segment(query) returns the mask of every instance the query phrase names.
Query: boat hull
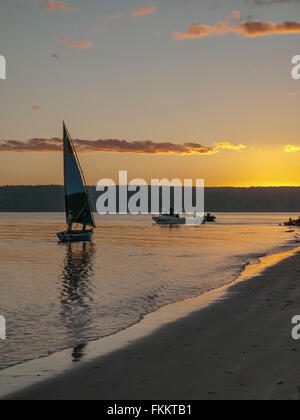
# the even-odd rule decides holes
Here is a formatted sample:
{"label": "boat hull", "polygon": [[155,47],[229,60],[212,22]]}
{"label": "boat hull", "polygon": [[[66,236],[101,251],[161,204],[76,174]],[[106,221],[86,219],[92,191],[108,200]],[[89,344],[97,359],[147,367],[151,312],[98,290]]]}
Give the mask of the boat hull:
{"label": "boat hull", "polygon": [[157,224],[162,225],[182,225],[186,223],[186,222],[185,218],[170,218],[161,216],[159,217],[153,217],[153,219]]}
{"label": "boat hull", "polygon": [[91,241],[93,234],[93,230],[88,230],[85,232],[79,231],[65,232],[61,232],[57,234],[59,240],[64,243],[75,242],[87,242]]}
{"label": "boat hull", "polygon": [[204,222],[207,223],[214,223],[216,220],[216,216],[212,215],[209,212],[208,214],[204,216]]}

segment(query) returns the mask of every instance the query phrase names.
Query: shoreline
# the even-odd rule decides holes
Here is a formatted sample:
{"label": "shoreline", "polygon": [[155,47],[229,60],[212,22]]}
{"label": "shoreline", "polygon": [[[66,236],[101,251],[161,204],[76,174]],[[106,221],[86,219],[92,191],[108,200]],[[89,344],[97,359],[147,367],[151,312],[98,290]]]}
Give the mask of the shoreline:
{"label": "shoreline", "polygon": [[[88,370],[88,378],[92,378],[94,373],[95,385],[97,381],[97,372],[102,369],[97,365],[105,365],[118,354],[121,355],[131,351],[147,342],[152,346],[151,341],[155,341],[155,346],[159,346],[158,338],[164,330],[168,336],[169,330],[176,328],[183,323],[190,324],[192,318],[199,316],[210,311],[219,310],[221,306],[234,299],[239,292],[233,289],[241,284],[247,284],[262,276],[266,276],[268,271],[291,259],[296,259],[300,252],[300,246],[291,250],[280,253],[262,257],[257,264],[248,264],[239,277],[235,281],[220,288],[212,290],[194,298],[168,305],[148,315],[140,322],[112,336],[106,337],[88,344],[89,349],[86,349],[87,361],[83,361],[74,366],[71,356],[75,349],[66,350],[41,359],[31,361],[0,371],[0,398],[5,399],[15,398],[19,399],[70,398],[82,399],[97,398],[91,390],[89,396],[83,391],[82,395],[78,395],[76,390],[71,391],[67,385],[65,390],[56,391],[58,383],[63,383],[69,380],[74,389],[74,379],[80,376],[84,379]],[[111,395],[99,394],[98,399],[123,399],[122,393],[111,390]],[[150,394],[149,398],[165,398],[163,395],[154,395]],[[98,369],[90,373],[91,366],[96,364]],[[178,396],[179,399],[184,398],[190,399],[192,395]],[[130,399],[136,394],[134,390],[132,395],[126,395]],[[167,399],[173,399],[172,395],[167,395]],[[172,347],[172,340],[168,346]],[[143,353],[147,354],[146,348]],[[208,324],[212,322],[208,320]]]}

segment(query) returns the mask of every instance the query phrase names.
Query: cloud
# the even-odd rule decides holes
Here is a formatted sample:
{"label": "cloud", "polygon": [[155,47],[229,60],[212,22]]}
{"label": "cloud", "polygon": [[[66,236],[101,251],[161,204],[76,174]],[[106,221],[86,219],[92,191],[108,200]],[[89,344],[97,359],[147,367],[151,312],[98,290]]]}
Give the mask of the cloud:
{"label": "cloud", "polygon": [[32,106],[32,110],[37,111],[41,109],[41,107],[37,105],[33,105],[35,106]]}
{"label": "cloud", "polygon": [[119,19],[123,17],[125,15],[122,13],[117,13],[113,15],[112,14],[112,19]]}
{"label": "cloud", "polygon": [[229,12],[229,16],[228,16],[230,20],[240,20],[241,16],[241,15],[240,11],[237,11],[236,10],[232,11],[230,14]]}
{"label": "cloud", "polygon": [[230,150],[239,151],[243,150],[247,148],[248,147],[242,144],[236,145],[232,145],[231,143],[227,142],[218,142],[220,143],[215,143],[217,147],[217,148],[221,149],[225,149]]}
{"label": "cloud", "polygon": [[300,147],[292,145],[286,145],[284,151],[284,152],[289,153],[297,152],[300,151]]}
{"label": "cloud", "polygon": [[300,33],[300,23],[296,22],[284,22],[280,24],[272,22],[253,21],[243,22],[236,25],[230,26],[229,22],[220,21],[219,23],[213,26],[203,24],[199,25],[192,24],[186,33],[173,32],[173,36],[175,40],[193,39],[197,39],[214,35],[225,35],[231,33],[242,36],[246,38],[253,38],[262,36],[294,34]]}
{"label": "cloud", "polygon": [[28,141],[8,140],[0,141],[0,151],[9,152],[57,152],[62,150],[62,142],[60,139],[54,138],[50,140],[46,139],[40,139],[36,138]]}
{"label": "cloud", "polygon": [[73,11],[78,10],[68,5],[61,1],[46,0],[41,8],[46,11],[58,10],[71,11]]}
{"label": "cloud", "polygon": [[60,38],[59,40],[60,44],[65,45],[71,48],[84,49],[92,48],[90,47],[92,46],[91,42],[81,42],[73,43],[68,41],[64,38]]}
{"label": "cloud", "polygon": [[105,32],[105,27],[103,26],[97,26],[99,27],[95,27],[94,32],[101,33]]}
{"label": "cloud", "polygon": [[215,34],[220,34],[228,32],[228,23],[224,22],[219,22],[216,26],[211,26],[203,24],[199,25],[193,24],[189,27],[188,31],[184,33],[180,33],[175,31],[173,34],[174,39],[176,40],[193,39],[205,37]]}
{"label": "cloud", "polygon": [[[205,155],[216,154],[222,149],[226,149],[235,151],[239,151],[247,146],[240,147],[243,145],[234,146],[227,142],[219,143],[212,147],[203,145],[199,143],[191,143],[177,144],[170,142],[164,142],[162,143],[150,141],[141,141],[129,142],[125,140],[112,139],[104,140],[80,140],[78,139],[73,141],[79,153],[97,152],[118,153],[130,153],[137,154],[160,155],[164,154],[175,155]],[[58,138],[47,139],[43,138],[35,138],[27,141],[9,140],[0,141],[0,151],[7,152],[58,152],[62,151],[62,140]]]}
{"label": "cloud", "polygon": [[51,55],[51,59],[52,58],[58,59],[59,57],[60,56],[56,53],[54,53]]}
{"label": "cloud", "polygon": [[134,10],[132,14],[134,15],[132,16],[143,16],[152,14],[157,11],[157,6],[151,6],[153,7],[139,8]]}
{"label": "cloud", "polygon": [[298,0],[251,0],[254,5],[262,6],[269,5],[284,3],[292,3],[300,1]]}

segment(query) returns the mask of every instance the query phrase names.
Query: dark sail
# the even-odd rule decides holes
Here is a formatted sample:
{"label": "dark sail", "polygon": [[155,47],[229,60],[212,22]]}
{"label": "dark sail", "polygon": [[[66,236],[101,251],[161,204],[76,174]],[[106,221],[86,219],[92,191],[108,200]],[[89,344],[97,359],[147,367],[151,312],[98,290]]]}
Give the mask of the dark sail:
{"label": "dark sail", "polygon": [[65,195],[66,218],[71,210],[74,223],[84,224],[92,227],[96,227],[91,207],[83,174],[78,160],[77,155],[70,136],[66,127],[63,123],[63,137],[64,159],[64,173]]}

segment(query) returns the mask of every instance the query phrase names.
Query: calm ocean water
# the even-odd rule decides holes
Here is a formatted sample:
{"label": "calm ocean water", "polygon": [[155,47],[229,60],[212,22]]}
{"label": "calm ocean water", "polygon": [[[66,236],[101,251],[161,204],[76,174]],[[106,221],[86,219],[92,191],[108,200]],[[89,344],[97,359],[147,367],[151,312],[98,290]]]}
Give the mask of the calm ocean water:
{"label": "calm ocean water", "polygon": [[55,234],[64,228],[64,214],[0,214],[0,314],[7,319],[7,341],[0,341],[0,369],[28,360],[35,359],[66,348],[74,348],[73,354],[74,362],[82,357],[86,343],[104,336],[111,335],[137,322],[145,315],[167,304],[195,296],[233,281],[240,273],[244,265],[255,260],[262,255],[292,248],[297,245],[298,232],[287,233],[287,228],[277,226],[292,214],[217,214],[217,223],[200,226],[161,227],[153,224],[150,216],[96,216],[98,228],[95,233],[93,243],[59,244]]}

